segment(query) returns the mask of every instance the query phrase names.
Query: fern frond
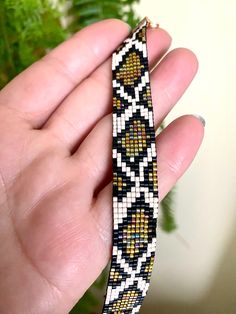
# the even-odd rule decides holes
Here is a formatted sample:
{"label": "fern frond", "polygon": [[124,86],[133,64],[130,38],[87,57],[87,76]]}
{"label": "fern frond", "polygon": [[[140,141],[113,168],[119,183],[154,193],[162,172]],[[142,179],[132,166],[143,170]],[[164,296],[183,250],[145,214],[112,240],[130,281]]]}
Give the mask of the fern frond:
{"label": "fern frond", "polygon": [[67,31],[62,28],[60,22],[60,14],[57,8],[53,7],[50,0],[2,0],[0,4],[0,62],[1,72],[5,74],[0,76],[0,88],[4,86],[8,81],[32,63],[42,57],[48,49],[52,48],[65,39],[67,35]]}
{"label": "fern frond", "polygon": [[162,216],[160,220],[160,226],[162,230],[169,233],[174,231],[177,227],[175,220],[175,216],[173,210],[173,202],[175,190],[174,191],[174,187],[166,196],[162,201],[161,203],[161,207],[162,213],[161,211]]}
{"label": "fern frond", "polygon": [[72,33],[92,23],[103,19],[112,18],[122,19],[126,22],[132,27],[137,24],[138,18],[134,10],[133,5],[139,2],[139,0],[94,0],[72,0],[73,5],[69,13],[74,17],[74,21],[71,25]]}

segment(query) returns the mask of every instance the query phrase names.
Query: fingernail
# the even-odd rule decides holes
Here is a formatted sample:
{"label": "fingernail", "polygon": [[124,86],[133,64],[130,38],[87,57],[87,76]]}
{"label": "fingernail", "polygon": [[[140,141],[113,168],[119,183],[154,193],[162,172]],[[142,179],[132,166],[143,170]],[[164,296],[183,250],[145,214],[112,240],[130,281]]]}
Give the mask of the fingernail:
{"label": "fingernail", "polygon": [[198,118],[204,127],[205,127],[206,123],[205,119],[200,115],[198,114],[193,114],[194,117]]}

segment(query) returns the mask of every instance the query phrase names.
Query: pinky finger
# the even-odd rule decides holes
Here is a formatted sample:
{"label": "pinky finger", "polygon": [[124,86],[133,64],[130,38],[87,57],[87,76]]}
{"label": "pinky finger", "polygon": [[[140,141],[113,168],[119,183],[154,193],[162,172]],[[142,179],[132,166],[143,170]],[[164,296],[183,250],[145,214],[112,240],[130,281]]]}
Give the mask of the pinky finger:
{"label": "pinky finger", "polygon": [[[203,139],[204,131],[203,123],[196,117],[192,115],[185,115],[175,120],[166,127],[156,138],[158,157],[157,155],[158,165],[158,172],[159,192],[160,202],[164,197],[170,191],[180,177],[183,175],[194,159]],[[98,195],[93,209],[102,234],[103,239],[110,243],[111,242],[112,222],[112,183],[110,182]]]}

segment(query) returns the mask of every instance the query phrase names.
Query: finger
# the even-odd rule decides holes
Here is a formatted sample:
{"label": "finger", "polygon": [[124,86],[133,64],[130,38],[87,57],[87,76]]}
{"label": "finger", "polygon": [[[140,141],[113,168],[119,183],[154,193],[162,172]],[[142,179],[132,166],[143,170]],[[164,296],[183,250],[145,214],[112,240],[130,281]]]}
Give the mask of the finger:
{"label": "finger", "polygon": [[[181,177],[192,162],[199,148],[203,138],[204,132],[204,127],[200,120],[194,116],[190,115],[186,115],[175,120],[169,125],[162,132],[157,138],[158,168],[158,174],[159,196],[161,201],[164,197],[172,188],[175,184],[177,180]],[[94,214],[101,231],[101,236],[105,239],[108,244],[111,242],[112,224],[112,183],[109,183],[98,195],[94,208]]]}
{"label": "finger", "polygon": [[[156,125],[160,124],[162,117],[168,113],[190,83],[196,72],[197,68],[197,63],[196,58],[193,53],[186,49],[178,49],[168,54],[155,71],[160,71],[160,74],[156,73],[152,73],[155,77],[151,77],[152,86],[154,117]],[[89,134],[80,146],[74,157],[77,162],[82,164],[86,163],[88,170],[92,172],[94,188],[97,189],[106,182],[106,176],[111,164],[110,156],[112,135],[112,118],[110,114],[98,122],[96,126]],[[165,90],[165,94],[159,88],[160,85]],[[159,93],[163,95],[168,95],[168,97],[162,96],[159,97]],[[164,67],[166,71],[162,71]]]}
{"label": "finger", "polygon": [[[69,150],[73,150],[73,147],[78,145],[81,141],[101,118],[110,112],[112,109],[111,99],[112,95],[112,82],[111,59],[110,58],[105,62],[83,82],[67,97],[63,103],[55,112],[44,127],[47,129],[63,141],[67,146]],[[167,32],[159,28],[157,29],[149,29],[147,32],[147,40],[150,69],[154,66],[167,51],[171,42],[171,38]]]}
{"label": "finger", "polygon": [[[86,168],[88,173],[87,176],[93,179],[90,182],[95,195],[111,180],[111,175],[112,161],[111,157],[112,141],[112,123],[111,114],[102,119],[101,121],[82,144],[77,152],[74,156],[75,162],[81,165],[86,164]],[[198,132],[199,122],[196,118],[190,115],[183,118],[180,118],[180,122],[177,119],[176,130],[178,131],[179,122],[182,123],[182,119],[188,119],[183,121],[186,123],[190,123],[192,120],[193,124],[190,128],[190,136],[192,128],[196,128],[196,132]],[[171,134],[169,130],[174,130],[171,123],[167,129],[161,133],[160,138],[162,139],[166,133]],[[159,158],[163,158],[160,152],[158,154]],[[162,141],[158,139],[159,143]],[[179,143],[176,141],[176,145]],[[195,122],[196,119],[197,125]]]}
{"label": "finger", "polygon": [[85,28],[53,50],[43,58],[35,63],[9,83],[1,92],[0,99],[0,106],[6,106],[12,109],[15,113],[28,122],[35,128],[39,127],[44,123],[59,104],[74,88],[78,84],[103,62],[108,58],[111,53],[126,36],[129,32],[129,28],[127,24],[119,20],[113,19],[109,19],[91,25]]}
{"label": "finger", "polygon": [[198,61],[194,53],[188,49],[184,48],[177,48],[168,53],[159,65],[154,70],[151,75],[151,82],[152,98],[155,114],[155,119],[156,127],[163,120],[173,107],[178,101],[191,83],[197,72],[198,68]]}

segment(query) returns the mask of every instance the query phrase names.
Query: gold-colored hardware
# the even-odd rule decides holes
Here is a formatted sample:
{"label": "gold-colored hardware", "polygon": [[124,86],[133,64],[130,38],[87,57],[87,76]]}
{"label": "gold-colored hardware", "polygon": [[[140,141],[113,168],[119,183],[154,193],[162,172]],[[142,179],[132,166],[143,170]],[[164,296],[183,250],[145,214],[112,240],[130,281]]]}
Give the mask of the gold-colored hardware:
{"label": "gold-colored hardware", "polygon": [[147,22],[147,27],[154,28],[158,28],[159,26],[159,24],[155,22],[153,22],[147,17],[145,17],[145,18]]}
{"label": "gold-colored hardware", "polygon": [[144,17],[132,31],[133,34],[140,26],[146,22],[147,23],[147,27],[150,28],[158,28],[159,26],[159,24],[157,23],[152,22],[148,17]]}

